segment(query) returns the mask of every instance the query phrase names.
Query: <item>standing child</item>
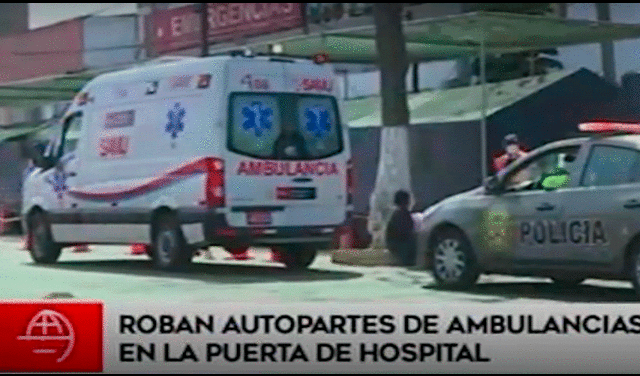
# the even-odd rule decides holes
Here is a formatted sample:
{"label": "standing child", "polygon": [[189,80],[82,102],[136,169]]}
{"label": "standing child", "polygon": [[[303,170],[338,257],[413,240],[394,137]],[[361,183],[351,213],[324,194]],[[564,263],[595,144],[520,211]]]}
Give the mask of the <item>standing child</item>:
{"label": "standing child", "polygon": [[400,190],[395,193],[394,203],[397,207],[391,217],[386,230],[386,237],[387,247],[395,259],[398,264],[405,266],[412,266],[415,264],[416,250],[416,236],[413,219],[409,210],[410,198],[409,193],[403,190]]}

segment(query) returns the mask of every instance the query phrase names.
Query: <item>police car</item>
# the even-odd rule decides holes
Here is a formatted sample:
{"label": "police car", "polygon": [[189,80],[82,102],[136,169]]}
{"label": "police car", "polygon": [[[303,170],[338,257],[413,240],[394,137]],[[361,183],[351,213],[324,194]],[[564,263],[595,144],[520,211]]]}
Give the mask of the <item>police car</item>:
{"label": "police car", "polygon": [[430,207],[418,216],[418,238],[425,266],[431,269],[438,285],[451,288],[465,288],[473,285],[481,273],[492,273],[549,277],[563,286],[576,285],[589,278],[631,280],[640,297],[640,124],[594,122],[579,124],[579,130],[592,133],[588,136],[558,141],[543,146],[514,162],[504,170],[486,180],[483,186],[448,198]]}

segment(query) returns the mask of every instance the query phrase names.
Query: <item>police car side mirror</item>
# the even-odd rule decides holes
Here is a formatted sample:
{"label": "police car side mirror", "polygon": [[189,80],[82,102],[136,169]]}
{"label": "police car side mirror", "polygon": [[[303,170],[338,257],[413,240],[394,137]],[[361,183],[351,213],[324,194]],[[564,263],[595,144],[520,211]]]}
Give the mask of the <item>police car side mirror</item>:
{"label": "police car side mirror", "polygon": [[487,193],[491,194],[495,194],[500,192],[500,182],[498,177],[496,176],[490,176],[485,180],[484,185],[485,188]]}

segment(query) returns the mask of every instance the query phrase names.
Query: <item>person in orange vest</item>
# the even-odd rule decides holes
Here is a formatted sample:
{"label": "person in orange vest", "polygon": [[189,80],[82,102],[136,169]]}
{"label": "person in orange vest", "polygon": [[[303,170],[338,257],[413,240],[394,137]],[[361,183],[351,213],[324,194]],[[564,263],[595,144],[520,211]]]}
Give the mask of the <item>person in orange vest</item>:
{"label": "person in orange vest", "polygon": [[505,151],[505,153],[499,157],[495,158],[493,162],[493,166],[496,173],[502,170],[514,161],[522,157],[528,155],[521,147],[516,134],[508,134],[503,140],[502,145]]}

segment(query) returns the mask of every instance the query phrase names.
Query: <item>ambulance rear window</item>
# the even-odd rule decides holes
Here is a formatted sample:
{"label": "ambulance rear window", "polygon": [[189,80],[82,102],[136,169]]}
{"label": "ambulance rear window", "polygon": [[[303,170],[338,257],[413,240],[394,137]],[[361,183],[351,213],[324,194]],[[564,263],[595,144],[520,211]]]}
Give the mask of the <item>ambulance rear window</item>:
{"label": "ambulance rear window", "polygon": [[276,97],[267,95],[252,95],[238,95],[231,99],[232,106],[231,117],[233,119],[229,134],[232,149],[241,153],[260,158],[271,158],[273,146],[280,133],[280,127],[281,123],[280,114],[280,107]]}
{"label": "ambulance rear window", "polygon": [[237,153],[257,158],[268,159],[287,159],[300,160],[325,158],[343,151],[342,132],[335,99],[327,96],[314,95],[235,93],[230,97],[229,140],[229,149]]}

